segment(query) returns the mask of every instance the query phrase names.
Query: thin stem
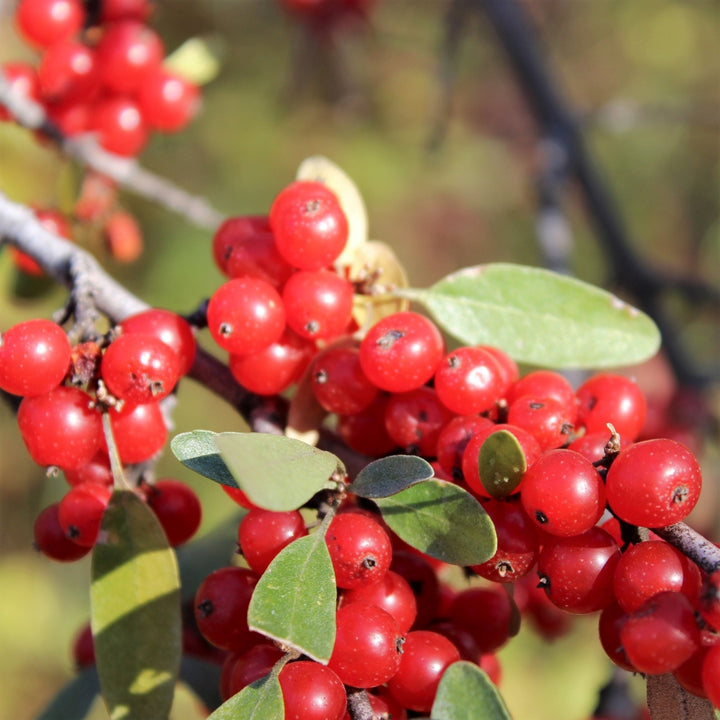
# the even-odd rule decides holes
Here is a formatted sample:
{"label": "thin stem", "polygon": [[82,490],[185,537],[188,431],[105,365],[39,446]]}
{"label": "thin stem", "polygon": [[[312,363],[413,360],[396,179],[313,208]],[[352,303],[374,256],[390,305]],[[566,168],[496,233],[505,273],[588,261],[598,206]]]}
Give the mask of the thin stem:
{"label": "thin stem", "polygon": [[108,412],[103,412],[102,417],[103,431],[108,450],[108,454],[114,483],[115,490],[130,490],[132,489],[124,473],[123,467],[114,438],[110,417]]}
{"label": "thin stem", "polygon": [[349,689],[347,693],[347,706],[348,712],[352,720],[376,720],[376,716],[372,709],[366,690],[362,689]]}
{"label": "thin stem", "polygon": [[679,550],[694,562],[705,572],[710,574],[720,569],[720,548],[683,522],[667,526],[652,529],[656,534]]}

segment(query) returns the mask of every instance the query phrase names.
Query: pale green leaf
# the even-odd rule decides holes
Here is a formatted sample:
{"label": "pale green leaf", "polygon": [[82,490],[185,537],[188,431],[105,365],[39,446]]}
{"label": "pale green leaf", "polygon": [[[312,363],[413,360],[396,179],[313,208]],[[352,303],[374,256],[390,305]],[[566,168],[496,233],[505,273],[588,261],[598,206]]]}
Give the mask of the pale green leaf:
{"label": "pale green leaf", "polygon": [[386,497],[397,493],[415,483],[432,478],[435,474],[432,466],[425,460],[417,456],[407,455],[393,455],[376,460],[370,463],[361,470],[353,481],[350,489],[354,494],[368,498]]}
{"label": "pale green leaf", "polygon": [[281,689],[275,669],[270,674],[246,687],[240,692],[230,698],[212,713],[206,720],[284,720],[284,706]]}
{"label": "pale green leaf", "polygon": [[219,483],[230,487],[237,488],[237,484],[220,455],[214,441],[217,433],[203,430],[195,430],[177,435],[172,440],[170,446],[173,453],[185,466],[206,477]]}
{"label": "pale green leaf", "polygon": [[493,556],[497,548],[497,539],[492,522],[480,503],[466,491],[455,484],[437,479],[431,479],[416,484],[392,496],[375,500],[381,511],[384,519],[393,531],[402,539],[414,547],[433,557],[449,563],[466,566],[481,564]]}
{"label": "pale green leaf", "polygon": [[175,556],[153,511],[133,491],[116,489],[104,514],[99,537],[92,554],[91,621],[102,694],[112,720],[162,720],[167,717],[171,707],[181,657],[181,623],[179,578]]}
{"label": "pale green leaf", "polygon": [[657,352],[660,342],[659,330],[648,316],[607,292],[571,277],[542,269],[502,263],[466,268],[447,276],[426,290],[410,289],[398,293],[425,306],[439,325],[449,334],[467,345],[484,344],[500,347],[517,361],[545,367],[607,367],[637,363],[647,359]]}
{"label": "pale green leaf", "polygon": [[333,568],[322,528],[313,534],[296,540],[281,551],[274,559],[262,575],[253,593],[248,612],[248,624],[250,628],[281,642],[283,646],[295,649],[319,662],[326,663],[332,652],[335,635],[335,613],[337,593]]}
{"label": "pale green leaf", "polygon": [[240,487],[255,505],[273,511],[287,511],[299,508],[321,489],[336,487],[330,477],[343,465],[335,455],[311,446],[299,440],[283,436],[260,433],[235,433],[227,432],[216,435],[214,440],[222,458]]}
{"label": "pale green leaf", "polygon": [[499,430],[490,434],[481,446],[479,454],[479,475],[485,489],[491,497],[497,498],[508,496],[518,486],[527,467],[527,463],[524,452],[517,438],[510,432],[506,430]]}
{"label": "pale green leaf", "polygon": [[513,720],[499,692],[486,673],[472,662],[460,661],[449,666],[440,681],[431,713],[432,720]]}
{"label": "pale green leaf", "polygon": [[164,59],[163,66],[186,80],[200,86],[209,83],[219,74],[221,66],[220,59],[222,52],[219,38],[212,38],[194,37],[187,40]]}

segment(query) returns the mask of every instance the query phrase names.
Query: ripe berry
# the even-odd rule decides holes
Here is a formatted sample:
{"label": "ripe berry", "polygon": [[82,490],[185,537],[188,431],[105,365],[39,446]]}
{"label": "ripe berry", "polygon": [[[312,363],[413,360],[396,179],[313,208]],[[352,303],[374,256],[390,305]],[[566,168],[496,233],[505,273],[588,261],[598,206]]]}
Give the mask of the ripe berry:
{"label": "ripe berry", "polygon": [[70,37],[78,33],[82,26],[85,14],[81,0],[22,0],[19,4],[16,11],[16,20],[18,27],[24,38],[32,44],[42,48],[46,48],[57,42]]}
{"label": "ripe berry", "polygon": [[259,642],[240,654],[233,663],[228,673],[227,684],[227,697],[232,696],[250,684],[266,676],[278,660],[282,657],[283,653],[277,646],[268,642]]}
{"label": "ripe berry", "polygon": [[372,457],[376,457],[384,455],[396,448],[396,444],[388,434],[384,424],[385,411],[390,397],[384,393],[379,393],[369,406],[357,413],[338,416],[338,432],[346,445],[357,452]]}
{"label": "ripe berry", "polygon": [[454,413],[459,415],[479,413],[489,410],[501,399],[504,388],[504,380],[497,361],[491,353],[481,347],[460,347],[450,353],[444,358],[435,374],[434,386],[442,403]]}
{"label": "ripe berry", "polygon": [[336,616],[336,633],[335,642],[328,666],[335,671],[344,684],[359,688],[375,687],[386,682],[397,672],[401,657],[403,637],[395,619],[385,611],[376,606],[359,602],[349,604],[338,609]]}
{"label": "ripe berry", "polygon": [[628,615],[617,602],[613,602],[601,611],[598,620],[598,631],[601,644],[605,652],[616,666],[635,673],[635,669],[630,662],[620,640],[620,632],[627,619]]}
{"label": "ripe berry", "polygon": [[136,334],[153,335],[172,348],[178,356],[179,364],[179,372],[181,376],[188,372],[194,360],[196,351],[196,341],[192,328],[186,320],[174,312],[159,308],[153,308],[126,318],[119,323],[123,335]]}
{"label": "ripe berry", "polygon": [[507,401],[510,405],[517,399],[525,395],[531,395],[538,398],[553,398],[569,409],[574,407],[573,418],[571,422],[575,422],[577,411],[577,401],[572,385],[563,375],[558,372],[550,370],[536,370],[525,375],[514,383],[507,394]]}
{"label": "ripe berry", "polygon": [[314,340],[334,338],[345,331],[352,319],[353,295],[353,287],[349,281],[329,271],[299,271],[290,276],[283,288],[282,295],[288,325],[300,336]]}
{"label": "ripe berry", "polygon": [[316,398],[326,411],[341,414],[352,414],[360,412],[369,406],[377,395],[379,389],[367,379],[360,365],[358,348],[346,345],[340,345],[323,349],[313,360],[311,374],[311,387]]}
{"label": "ripe berry", "polygon": [[177,353],[168,345],[154,336],[135,333],[121,335],[112,342],[106,350],[102,358],[101,371],[102,377],[111,393],[119,399],[125,400],[132,405],[157,401],[168,395],[174,388],[179,377],[179,361]]}
{"label": "ripe berry", "polygon": [[34,524],[34,546],[47,557],[60,562],[72,562],[84,556],[90,552],[91,546],[80,545],[68,538],[60,524],[58,515],[59,503],[53,503],[42,510],[37,517]]}
{"label": "ripe berry", "polygon": [[416,313],[408,311],[395,313],[382,319],[371,328],[360,344],[360,361],[364,372],[371,381],[380,388],[392,392],[407,392],[422,386],[434,375],[441,361],[444,351],[444,341],[436,325],[429,319]]}
{"label": "ripe berry", "polygon": [[396,572],[389,570],[378,582],[363,584],[343,592],[340,605],[345,605],[355,602],[362,602],[378,606],[394,617],[398,624],[400,631],[404,633],[410,629],[417,617],[417,603],[412,589],[407,581]]}
{"label": "ripe berry", "polygon": [[98,88],[98,79],[95,52],[83,43],[68,40],[52,45],[44,54],[37,71],[41,95],[44,102],[75,102],[89,99]]}
{"label": "ripe berry", "polygon": [[442,676],[449,665],[460,660],[460,653],[451,641],[438,633],[420,630],[407,633],[398,671],[388,682],[388,689],[395,699],[409,709],[425,713],[430,712]]}
{"label": "ripe berry", "polygon": [[543,545],[538,561],[538,571],[541,585],[554,605],[568,612],[580,614],[590,613],[602,609],[614,601],[613,582],[614,571],[620,558],[620,549],[610,534],[598,527],[594,527],[584,533],[571,537],[548,537],[548,541]]}
{"label": "ripe berry", "polygon": [[208,328],[218,345],[232,354],[245,355],[253,354],[263,350],[280,338],[285,327],[285,311],[282,299],[276,290],[267,282],[258,278],[246,277],[231,280],[219,287],[209,300],[207,311]]}
{"label": "ripe berry", "polygon": [[668,591],[656,594],[629,616],[619,632],[623,647],[630,661],[637,671],[648,674],[661,674],[673,671],[692,656],[699,646],[699,630],[692,605],[688,599],[680,593]]}
{"label": "ripe berry", "polygon": [[0,388],[12,394],[22,396],[34,396],[46,393],[58,386],[66,374],[70,361],[71,345],[65,333],[55,322],[43,319],[36,319],[20,323],[12,327],[0,336]]}
{"label": "ripe berry", "polygon": [[341,253],[347,241],[348,233],[347,220],[335,194],[324,184],[312,181],[295,181],[281,191],[274,200],[269,213],[270,224],[274,233],[278,250],[289,264],[301,270],[315,271],[329,266]]}
{"label": "ripe berry", "polygon": [[120,209],[111,212],[104,222],[102,228],[102,235],[104,244],[112,258],[116,261],[122,263],[133,263],[141,256],[144,248],[144,243],[141,229],[135,217],[130,213]]}
{"label": "ripe berry", "polygon": [[701,675],[703,688],[708,698],[716,709],[720,706],[720,645],[716,645],[708,650],[702,665]]}
{"label": "ripe berry", "polygon": [[395,394],[390,398],[385,413],[385,426],[388,434],[398,446],[402,447],[406,452],[427,457],[434,457],[437,453],[437,441],[442,428],[453,418],[452,414],[440,401],[434,389],[427,387],[421,387],[408,392]]}
{"label": "ripe berry", "polygon": [[441,595],[440,583],[434,568],[426,558],[417,552],[408,550],[396,550],[393,555],[390,569],[405,579],[410,586],[415,596],[417,609],[417,615],[413,627],[417,629],[424,627],[436,617],[440,605]]}
{"label": "ripe berry", "polygon": [[335,672],[329,668],[316,662],[306,661],[297,661],[285,665],[278,676],[283,698],[285,720],[342,720],[346,709],[347,695],[342,682]]}
{"label": "ripe berry", "polygon": [[512,615],[512,603],[505,589],[494,587],[473,587],[462,591],[454,598],[449,616],[453,623],[469,632],[475,640],[481,653],[493,652],[503,646],[510,638]]}
{"label": "ripe berry", "polygon": [[92,482],[108,486],[113,484],[113,477],[107,452],[104,449],[97,452],[93,458],[87,463],[75,469],[66,469],[63,471],[67,482],[71,486],[77,485],[86,482]]}
{"label": "ripe berry", "polygon": [[341,588],[353,588],[365,584],[379,581],[389,569],[392,557],[392,548],[389,537],[379,522],[363,514],[352,512],[337,514],[331,522],[326,532],[325,539],[332,562],[337,586]]}
{"label": "ripe berry", "polygon": [[293,541],[308,534],[302,516],[297,510],[285,512],[276,512],[260,509],[252,509],[241,520],[238,531],[238,542],[242,553],[251,568],[258,574],[262,574],[270,563],[279,552]]}
{"label": "ripe berry", "polygon": [[312,358],[316,345],[311,341],[300,337],[289,328],[286,328],[280,338],[261,351],[248,355],[238,355],[230,354],[228,362],[229,369],[237,382],[251,392],[261,395],[276,395],[284,391],[301,378]]}
{"label": "ripe berry", "polygon": [[202,515],[201,504],[195,492],[185,483],[169,478],[163,478],[150,485],[144,485],[148,505],[154,512],[163,528],[171,546],[175,547],[182,544],[191,538],[199,528]]}
{"label": "ripe berry", "polygon": [[93,106],[92,117],[92,125],[94,130],[98,135],[98,140],[101,146],[110,153],[128,157],[136,156],[144,146],[148,137],[148,131],[137,102],[131,97],[119,95],[103,97]]}
{"label": "ripe berry", "polygon": [[573,429],[573,420],[576,414],[576,410],[574,406],[569,407],[556,399],[547,397],[539,398],[533,395],[523,395],[514,400],[508,409],[507,422],[527,430],[536,439],[542,450],[549,450],[560,447],[566,444]]}
{"label": "ripe berry", "polygon": [[195,616],[199,630],[210,643],[225,650],[245,650],[251,635],[247,622],[247,611],[253,591],[258,580],[258,575],[250,570],[238,567],[225,567],[210,573],[199,586],[195,598]]}
{"label": "ripe berry", "polygon": [[103,0],[100,12],[100,20],[102,24],[111,23],[120,20],[134,19],[140,21],[146,21],[152,13],[152,7],[149,0]]}
{"label": "ripe berry", "polygon": [[149,126],[154,129],[167,133],[176,132],[184,128],[198,111],[200,103],[200,96],[198,87],[184,78],[158,65],[149,71],[141,81],[138,91],[138,100],[142,115]]}
{"label": "ripe berry", "polygon": [[462,464],[463,452],[474,435],[487,428],[495,426],[489,419],[475,415],[464,415],[452,418],[442,429],[438,437],[436,449],[438,462],[444,471],[449,474],[456,481],[463,479]]}
{"label": "ripe berry", "polygon": [[93,666],[96,662],[93,636],[90,623],[85,623],[76,634],[73,642],[72,653],[75,669],[80,670]]}
{"label": "ripe berry", "polygon": [[601,373],[586,380],[576,391],[579,406],[578,425],[586,427],[587,432],[604,431],[607,427],[607,423],[611,423],[617,432],[625,441],[632,441],[639,435],[644,425],[647,407],[646,399],[639,387],[631,378],[611,373]]}
{"label": "ripe berry", "polygon": [[700,494],[702,479],[700,467],[692,452],[679,443],[669,439],[660,438],[640,442],[620,452],[608,471],[606,479],[607,500],[612,510],[622,519],[631,524],[650,528],[666,526],[680,521],[686,517],[696,504]]}
{"label": "ripe berry", "polygon": [[100,448],[103,439],[100,413],[90,407],[90,397],[79,388],[60,386],[42,395],[24,398],[19,407],[17,419],[20,432],[27,449],[34,461],[43,466],[55,466],[65,469],[75,469],[90,461]]}
{"label": "ripe berry", "polygon": [[162,448],[167,437],[167,428],[159,404],[154,402],[130,407],[119,412],[113,409],[109,412],[115,442],[122,462],[127,464],[138,463],[149,459],[158,453]]}
{"label": "ripe berry", "polygon": [[594,526],[600,518],[605,509],[605,491],[601,476],[589,460],[572,450],[556,449],[544,453],[531,465],[523,476],[521,498],[526,513],[541,529],[553,535],[567,537],[581,534]]}
{"label": "ripe berry", "polygon": [[70,489],[60,502],[58,510],[58,518],[61,526],[67,537],[78,544],[87,547],[91,547],[95,544],[100,528],[102,517],[112,495],[112,489],[106,486],[95,483],[88,483],[74,486]]}

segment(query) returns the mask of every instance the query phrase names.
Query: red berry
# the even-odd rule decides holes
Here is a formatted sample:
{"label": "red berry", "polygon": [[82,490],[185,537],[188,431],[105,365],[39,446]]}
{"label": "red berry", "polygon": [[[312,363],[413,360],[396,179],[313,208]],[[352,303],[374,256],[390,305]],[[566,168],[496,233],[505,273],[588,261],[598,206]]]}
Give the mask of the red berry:
{"label": "red berry", "polygon": [[105,220],[102,229],[103,240],[106,247],[113,259],[122,263],[133,263],[142,255],[144,244],[141,228],[132,214],[121,209],[113,211]]}
{"label": "red berry", "polygon": [[145,486],[145,492],[148,504],[154,512],[163,528],[171,546],[175,547],[182,544],[191,538],[199,528],[202,516],[201,504],[195,492],[185,483],[169,478],[163,478],[150,485]]}
{"label": "red berry", "polygon": [[354,588],[364,584],[380,581],[389,569],[392,557],[392,548],[390,539],[380,523],[368,516],[353,511],[336,515],[331,522],[326,532],[325,539],[330,555],[335,573],[336,585],[341,588]]}
{"label": "red berry", "polygon": [[436,452],[438,461],[443,470],[450,475],[456,481],[463,480],[462,462],[463,452],[474,435],[487,428],[495,427],[490,419],[474,415],[466,415],[453,418],[443,428],[438,436]]}
{"label": "red berry", "polygon": [[460,660],[460,653],[452,642],[438,633],[420,630],[407,633],[398,671],[388,682],[388,689],[395,699],[409,709],[425,713],[430,712],[442,676],[449,665]]}
{"label": "red berry", "polygon": [[396,448],[396,444],[387,433],[384,422],[385,412],[389,399],[388,395],[380,392],[367,408],[357,413],[346,415],[341,415],[338,419],[338,432],[347,446],[356,452],[373,457],[377,457],[387,454]]}
{"label": "red berry", "polygon": [[720,645],[716,645],[709,649],[703,661],[701,672],[701,676],[703,688],[708,698],[715,708],[720,708]]}
{"label": "red berry", "polygon": [[598,621],[598,629],[600,642],[607,655],[616,666],[635,673],[635,669],[630,662],[624,650],[620,637],[620,631],[627,620],[628,615],[617,602],[613,602],[601,611]]}
{"label": "red berry", "polygon": [[613,582],[614,571],[620,558],[620,549],[610,534],[598,527],[594,527],[578,536],[549,538],[543,546],[538,561],[538,573],[541,579],[540,583],[554,605],[568,612],[580,614],[590,613],[603,609],[614,601]]}
{"label": "red berry", "polygon": [[347,695],[342,682],[336,673],[328,667],[312,661],[297,661],[285,665],[278,676],[283,698],[285,720],[342,720],[346,709]]}
{"label": "red berry", "polygon": [[539,398],[533,395],[525,395],[515,399],[508,409],[507,418],[508,423],[521,427],[529,432],[536,439],[542,450],[548,450],[560,447],[566,444],[573,429],[573,420],[576,414],[576,410],[574,406],[569,407],[556,399],[548,397]]}
{"label": "red berry", "polygon": [[666,526],[683,520],[695,506],[699,497],[702,483],[701,469],[692,452],[679,443],[669,439],[660,438],[640,442],[620,452],[611,465],[606,478],[607,499],[612,510],[622,519],[631,524],[651,528]]}
{"label": "red berry", "polygon": [[261,642],[252,646],[235,659],[227,681],[227,697],[231,696],[239,692],[248,685],[266,676],[278,660],[283,656],[283,652],[276,645],[265,642]]}
{"label": "red berry", "polygon": [[180,76],[158,65],[149,71],[142,80],[138,90],[138,100],[143,117],[151,128],[168,133],[178,131],[185,127],[197,112],[200,105],[200,94],[197,86]]}
{"label": "red berry", "polygon": [[16,11],[16,19],[20,33],[31,43],[39,47],[46,48],[57,42],[68,38],[78,33],[82,26],[85,14],[81,0],[21,0]]}
{"label": "red berry", "polygon": [[360,347],[360,363],[367,377],[380,388],[392,392],[407,392],[422,386],[434,375],[441,361],[444,351],[444,341],[438,329],[432,321],[421,315],[410,311],[396,313],[385,317],[373,326],[362,341]]}
{"label": "red berry", "polygon": [[233,354],[248,355],[262,351],[280,338],[285,327],[285,309],[280,295],[270,284],[259,278],[246,277],[231,280],[219,287],[210,299],[207,310],[208,327],[215,341],[224,349]]}
{"label": "red berry", "polygon": [[504,379],[497,361],[491,353],[480,347],[460,347],[448,354],[441,363],[435,375],[435,389],[441,402],[454,413],[461,415],[479,413],[489,410],[501,399],[504,388]]}
{"label": "red berry", "polygon": [[44,54],[37,71],[41,95],[44,102],[75,102],[89,99],[98,88],[98,77],[94,50],[79,42],[67,40],[52,45]]}
{"label": "red berry", "polygon": [[78,544],[87,547],[93,547],[97,539],[103,515],[112,495],[112,488],[94,483],[76,485],[70,489],[60,502],[58,510],[58,518],[61,526],[67,537]]}
{"label": "red berry", "polygon": [[299,336],[287,327],[280,338],[261,351],[248,355],[230,355],[228,362],[229,369],[238,383],[251,392],[261,395],[276,395],[284,391],[301,378],[312,358],[315,348],[314,343]]}
{"label": "red berry", "polygon": [[302,270],[315,271],[329,266],[341,253],[347,241],[348,233],[347,219],[334,193],[322,183],[311,181],[295,181],[281,191],[274,200],[269,213],[270,223],[275,236],[278,250],[290,265]]}
{"label": "red berry", "polygon": [[72,562],[90,553],[91,547],[80,545],[68,538],[60,524],[58,515],[59,503],[53,503],[42,510],[35,520],[34,527],[34,544],[37,549],[46,556],[54,560],[62,562]]}
{"label": "red berry", "polygon": [[328,666],[335,671],[344,684],[359,688],[375,687],[386,682],[397,672],[401,658],[403,637],[395,619],[387,612],[376,606],[359,602],[349,604],[338,609],[336,616],[336,633],[335,642]]}
{"label": "red berry", "polygon": [[510,638],[512,616],[513,614],[512,603],[506,591],[500,588],[473,587],[460,592],[453,601],[451,608],[450,618],[454,624],[467,630],[473,637],[477,643],[481,653],[493,652],[503,646]]}
{"label": "red berry", "polygon": [[24,398],[20,405],[17,418],[21,436],[33,460],[43,466],[58,466],[63,469],[75,469],[89,462],[100,448],[103,440],[101,418],[99,413],[90,407],[90,397],[79,388],[60,386],[42,395]]}
{"label": "red berry", "polygon": [[192,328],[186,320],[174,312],[159,308],[154,308],[126,318],[118,324],[124,335],[133,334],[153,335],[172,348],[178,356],[180,376],[185,375],[189,370],[194,360],[196,351],[196,341]]}
{"label": "red berry", "polygon": [[531,465],[523,476],[521,498],[526,513],[541,529],[553,535],[566,537],[578,535],[592,528],[599,520],[605,509],[605,490],[601,476],[592,463],[583,456],[571,450],[555,449],[543,454]]}
{"label": "red berry", "polygon": [[122,20],[107,26],[97,47],[97,62],[103,84],[114,93],[134,93],[138,91],[142,83],[148,75],[159,67],[164,55],[164,48],[158,35],[144,23],[133,20]]}
{"label": "red berry", "polygon": [[417,552],[406,550],[396,550],[393,555],[391,566],[391,571],[395,572],[407,581],[415,595],[417,610],[417,615],[413,627],[417,629],[423,628],[436,617],[440,605],[441,595],[441,587],[435,570],[428,560]]}
{"label": "red berry", "polygon": [[238,540],[241,551],[251,568],[261,575],[273,559],[280,551],[295,540],[307,534],[304,519],[298,511],[276,512],[260,509],[251,509],[241,520],[238,531]]}
{"label": "red berry", "polygon": [[177,353],[168,345],[154,336],[135,333],[122,334],[110,344],[103,355],[101,367],[101,375],[111,393],[116,397],[133,405],[157,401],[168,395],[174,388],[179,377],[179,361]]}
{"label": "red berry", "polygon": [[102,0],[100,19],[101,23],[109,23],[121,20],[132,19],[140,21],[144,21],[148,19],[152,11],[150,0]]}
{"label": "red berry", "polygon": [[[225,220],[214,233],[212,244],[213,258],[218,268],[223,274],[230,276],[229,263],[232,256],[237,253],[239,271],[232,276],[237,277],[249,275],[264,279],[277,288],[281,287],[292,272],[292,269],[277,251],[267,215],[263,215],[231,217]],[[276,273],[277,265],[283,266],[282,278]]]}
{"label": "red berry", "polygon": [[12,394],[22,396],[35,396],[49,392],[61,383],[69,367],[71,350],[70,342],[62,329],[50,320],[36,319],[20,323],[12,327],[0,336],[0,388]]}
{"label": "red berry", "polygon": [[92,129],[97,132],[100,145],[107,151],[118,155],[132,157],[138,155],[148,139],[148,130],[136,101],[131,97],[119,95],[113,95],[101,99],[93,106],[92,115]]}
{"label": "red berry", "polygon": [[[39,87],[38,80],[35,68],[31,64],[24,62],[5,62],[0,67],[10,91],[14,94],[37,102],[39,98]],[[10,111],[3,105],[0,105],[0,121],[7,121],[11,119]]]}
{"label": "red berry", "polygon": [[63,470],[67,483],[72,486],[87,482],[92,482],[108,486],[113,484],[113,477],[108,455],[105,450],[99,450],[89,462],[75,469],[67,469]]}
{"label": "red berry", "polygon": [[94,640],[90,623],[86,623],[76,634],[73,643],[72,652],[75,668],[78,670],[94,666],[96,661],[94,646]]}
{"label": "red berry", "polygon": [[258,575],[250,570],[238,567],[225,567],[211,573],[203,581],[196,592],[195,601],[195,616],[199,630],[210,643],[225,650],[245,650],[252,635],[247,623],[247,611],[253,591],[258,580]]}
{"label": "red berry", "polygon": [[158,453],[162,448],[167,437],[167,428],[159,404],[154,402],[139,405],[121,411],[111,410],[109,414],[115,442],[122,462],[127,464],[138,463],[149,459]]}
{"label": "red berry", "polygon": [[412,627],[417,615],[417,605],[414,593],[408,582],[400,575],[393,571],[388,571],[378,582],[365,584],[342,592],[341,605],[345,605],[355,602],[362,602],[378,606],[394,617],[397,622],[401,632],[405,633]]}
{"label": "red berry", "polygon": [[629,378],[617,374],[603,373],[589,378],[576,391],[579,406],[578,425],[586,427],[587,432],[597,432],[607,429],[607,423],[611,423],[616,431],[625,441],[632,441],[639,435],[644,425],[647,407],[645,397],[637,384]]}
{"label": "red berry", "polygon": [[315,340],[335,338],[346,330],[352,318],[353,298],[353,286],[348,280],[326,270],[317,271],[299,271],[290,276],[283,288],[282,295],[288,325],[300,336]]}

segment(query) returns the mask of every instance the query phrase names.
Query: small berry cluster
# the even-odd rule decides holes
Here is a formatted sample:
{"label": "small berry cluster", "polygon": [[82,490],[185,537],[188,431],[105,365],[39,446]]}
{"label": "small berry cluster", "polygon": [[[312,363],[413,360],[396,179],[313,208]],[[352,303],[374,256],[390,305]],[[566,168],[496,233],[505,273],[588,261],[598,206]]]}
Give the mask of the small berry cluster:
{"label": "small berry cluster", "polygon": [[[100,410],[107,411],[120,461],[125,465],[148,461],[162,449],[168,433],[159,401],[170,393],[193,362],[196,341],[189,323],[171,311],[152,309],[123,320],[110,343],[85,342],[72,347],[63,329],[50,320],[38,319],[18,323],[0,336],[0,390],[21,397],[17,417],[20,434],[30,455],[39,465],[61,468],[70,487],[61,501],[43,510],[35,524],[35,545],[45,554],[57,560],[73,560],[89,552],[96,540],[102,516],[112,493],[113,480]],[[193,535],[200,523],[200,505],[194,493],[181,483],[170,479],[141,484],[139,490],[158,516],[172,544],[182,543]]]}
{"label": "small berry cluster", "polygon": [[1,68],[15,91],[43,104],[50,119],[68,136],[89,132],[96,133],[101,146],[110,152],[125,156],[136,156],[144,146],[151,131],[174,132],[184,127],[199,108],[199,91],[195,85],[163,67],[164,48],[161,39],[146,23],[152,9],[149,0],[101,0],[98,13],[89,15],[82,0],[21,0],[16,11],[17,26],[23,38],[43,53],[37,68],[25,62],[8,62]]}
{"label": "small berry cluster", "polygon": [[[285,717],[312,720],[344,720],[350,717],[347,711],[347,688],[365,688],[377,717],[408,718],[408,711],[429,713],[442,675],[449,665],[462,659],[479,664],[498,683],[501,669],[494,653],[510,636],[512,607],[508,596],[502,589],[474,588],[458,592],[439,579],[437,572],[442,564],[407,547],[373,511],[360,509],[351,495],[341,503],[326,529],[325,542],[331,559],[339,592],[336,614],[336,636],[332,654],[326,666],[302,657],[285,665],[279,676],[285,707]],[[252,507],[243,518],[238,528],[238,543],[247,566],[229,566],[210,573],[201,584],[195,596],[195,619],[201,635],[214,647],[223,651],[222,660],[221,695],[225,700],[268,673],[284,652],[267,638],[248,629],[247,610],[257,582],[277,554],[290,543],[308,534],[300,511],[274,512]]]}

